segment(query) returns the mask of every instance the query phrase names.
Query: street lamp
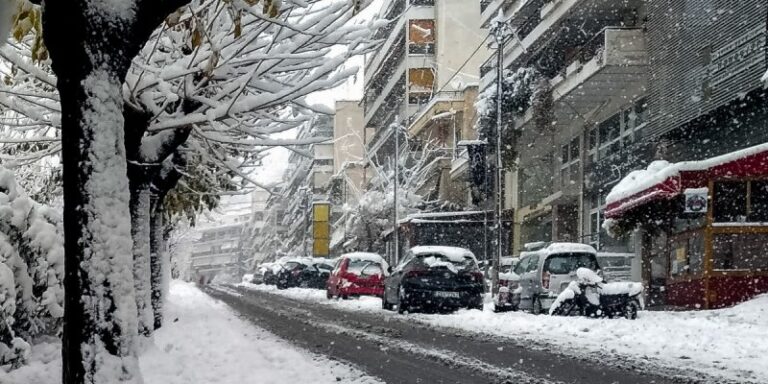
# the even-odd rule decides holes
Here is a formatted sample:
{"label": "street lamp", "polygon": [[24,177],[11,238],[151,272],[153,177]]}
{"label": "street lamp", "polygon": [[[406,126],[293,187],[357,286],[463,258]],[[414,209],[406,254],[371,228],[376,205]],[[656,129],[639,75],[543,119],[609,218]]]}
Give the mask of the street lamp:
{"label": "street lamp", "polygon": [[395,136],[395,151],[393,164],[394,166],[394,194],[393,198],[394,212],[393,236],[394,240],[393,265],[397,265],[399,258],[399,221],[398,198],[399,180],[400,182],[399,173],[399,157],[400,153],[399,144],[399,130],[402,128],[398,122],[399,117],[398,115],[390,126]]}
{"label": "street lamp", "polygon": [[[504,18],[502,11],[500,10],[497,16],[492,22],[491,32],[496,42],[497,50],[496,85],[497,83],[496,118],[496,204],[497,250],[493,261],[492,290],[494,293],[498,291],[499,270],[502,253],[502,213],[503,207],[502,188],[502,158],[501,156],[502,144],[501,134],[503,121],[502,116],[503,89],[503,56],[505,39],[512,33],[510,25]],[[514,125],[514,120],[509,122]],[[513,126],[508,129],[514,129]],[[511,146],[516,143],[510,143]]]}

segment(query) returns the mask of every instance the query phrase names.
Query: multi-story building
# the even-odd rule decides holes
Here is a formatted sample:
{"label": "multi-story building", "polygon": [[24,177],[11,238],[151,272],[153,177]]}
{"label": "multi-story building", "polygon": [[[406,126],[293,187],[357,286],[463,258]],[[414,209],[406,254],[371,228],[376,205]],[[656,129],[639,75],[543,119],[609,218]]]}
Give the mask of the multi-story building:
{"label": "multi-story building", "polygon": [[217,276],[223,276],[237,280],[247,270],[248,256],[243,253],[243,242],[241,236],[245,227],[251,219],[250,202],[246,201],[232,201],[223,206],[220,214],[215,214],[213,218],[201,222],[196,230],[199,234],[190,257],[190,268],[194,281],[205,283],[212,281]]}
{"label": "multi-story building", "polygon": [[258,245],[255,249],[267,259],[288,255],[292,256],[311,255],[313,238],[311,217],[313,203],[328,201],[327,189],[334,171],[333,150],[333,125],[331,116],[318,116],[312,122],[301,127],[297,135],[297,139],[312,142],[312,144],[296,146],[289,158],[283,181],[266,200],[263,229],[257,241]]}
{"label": "multi-story building", "polygon": [[248,224],[244,226],[242,235],[243,251],[247,260],[247,268],[251,268],[255,265],[264,260],[267,255],[261,247],[259,243],[260,237],[266,226],[268,210],[268,200],[270,196],[270,191],[259,189],[251,193],[251,216]]}
{"label": "multi-story building", "polygon": [[[648,0],[646,28],[650,75],[646,106],[650,117],[644,127],[642,141],[628,150],[636,155],[617,158],[612,164],[617,177],[627,176],[627,170],[645,168],[652,159],[662,159],[670,163],[653,163],[639,175],[641,180],[623,180],[621,193],[612,193],[605,212],[619,227],[639,227],[635,249],[642,256],[643,276],[652,294],[652,303],[701,308],[710,308],[733,304],[759,293],[768,291],[767,231],[764,223],[768,217],[768,190],[765,186],[768,177],[768,97],[761,78],[768,67],[766,45],[768,4],[764,1],[717,2],[706,0],[668,2]],[[595,168],[596,179],[609,179],[607,166]]]}
{"label": "multi-story building", "polygon": [[[765,252],[761,247],[768,232],[754,221],[762,217],[763,180],[768,178],[764,145],[768,138],[768,99],[761,77],[766,71],[766,2],[757,0],[723,3],[706,0],[673,1],[651,0],[610,1],[606,0],[496,0],[483,2],[482,23],[488,27],[500,10],[515,32],[504,45],[503,60],[505,70],[534,69],[542,78],[538,92],[545,92],[547,102],[534,103],[515,123],[522,133],[516,147],[519,154],[516,172],[509,174],[508,191],[517,195],[506,200],[515,217],[515,249],[530,241],[575,241],[593,244],[602,254],[634,254],[638,271],[653,296],[649,303],[707,307],[726,305],[768,289]],[[495,81],[495,61],[492,57],[482,67],[481,90]],[[618,238],[610,237],[604,227],[620,228]],[[611,192],[618,183],[620,192]],[[607,216],[611,225],[603,225]]]}
{"label": "multi-story building", "polygon": [[[641,0],[621,1],[592,0],[524,1],[495,0],[482,3],[482,24],[488,27],[500,11],[514,31],[506,41],[503,57],[504,70],[511,71],[527,68],[534,69],[542,79],[536,84],[549,101],[532,105],[515,123],[522,133],[516,147],[520,157],[515,172],[507,175],[505,182],[505,208],[515,213],[515,252],[520,251],[522,244],[534,241],[568,241],[589,242],[601,249],[617,252],[629,252],[630,241],[611,241],[600,229],[600,212],[603,208],[605,195],[616,180],[594,178],[592,170],[613,164],[615,156],[622,156],[641,135],[648,119],[646,96],[648,92],[648,59],[643,21],[646,15],[646,3]],[[496,79],[496,58],[492,56],[482,65],[481,89],[489,87]]]}
{"label": "multi-story building", "polygon": [[[440,103],[465,100],[463,92],[467,85],[479,82],[478,65],[485,59],[486,51],[484,43],[487,34],[479,26],[479,7],[465,0],[389,0],[384,2],[381,16],[392,21],[385,27],[380,29],[375,37],[384,41],[383,46],[365,62],[365,88],[363,101],[365,126],[371,129],[373,134],[369,142],[369,151],[379,164],[386,164],[393,152],[393,130],[389,127],[394,121],[408,128],[419,115],[431,118],[436,110],[429,105],[439,99]],[[452,146],[454,142],[453,137],[446,135],[445,145]]]}

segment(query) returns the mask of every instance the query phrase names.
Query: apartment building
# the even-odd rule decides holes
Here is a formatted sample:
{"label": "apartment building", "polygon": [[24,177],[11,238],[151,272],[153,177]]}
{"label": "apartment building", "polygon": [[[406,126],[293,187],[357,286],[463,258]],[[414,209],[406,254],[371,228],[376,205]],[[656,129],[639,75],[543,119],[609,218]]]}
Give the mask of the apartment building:
{"label": "apartment building", "polygon": [[190,268],[194,281],[201,283],[208,283],[218,276],[236,280],[247,270],[249,256],[243,252],[244,248],[242,234],[251,217],[249,200],[236,200],[228,202],[221,208],[221,212],[208,219],[201,222],[196,230],[198,239],[194,245],[190,258]]}
{"label": "apartment building", "polygon": [[[515,229],[515,252],[519,252],[524,243],[535,241],[574,241],[591,243],[603,251],[630,252],[630,240],[614,241],[600,231],[600,213],[604,206],[604,196],[616,180],[594,178],[592,170],[605,166],[612,170],[613,158],[626,150],[642,135],[648,119],[646,96],[648,92],[648,58],[644,20],[646,16],[646,2],[639,0],[616,1],[604,0],[516,0],[495,0],[482,3],[481,25],[488,27],[500,11],[514,31],[504,46],[503,61],[505,70],[534,69],[543,80],[539,83],[550,102],[531,106],[515,123],[522,133],[517,147],[519,158],[516,171],[506,177],[505,209],[514,213]],[[481,90],[490,86],[496,80],[495,57],[491,57],[482,66]]]}
{"label": "apartment building", "polygon": [[[378,30],[376,38],[384,41],[382,47],[365,62],[365,89],[363,102],[364,124],[372,133],[368,146],[373,161],[386,166],[394,150],[393,129],[389,126],[395,122],[409,129],[407,134],[414,134],[424,141],[434,140],[440,148],[454,148],[455,136],[440,128],[443,132],[439,135],[430,128],[425,130],[424,126],[433,116],[452,111],[444,108],[446,103],[463,103],[467,98],[465,91],[468,86],[477,84],[479,80],[478,68],[488,54],[484,44],[488,34],[479,27],[480,10],[477,4],[463,0],[389,0],[384,2],[381,17],[392,20],[387,26]],[[463,118],[463,107],[454,106],[453,121]],[[407,132],[400,132],[405,142]]]}
{"label": "apartment building", "polygon": [[[575,241],[593,244],[600,253],[632,255],[650,295],[649,303],[702,308],[729,305],[768,289],[764,243],[765,227],[753,221],[762,221],[764,184],[767,174],[764,143],[768,141],[768,102],[762,77],[766,71],[766,2],[755,0],[735,2],[647,0],[643,1],[567,0],[498,0],[482,2],[482,22],[487,28],[500,10],[515,32],[506,43],[503,58],[505,70],[534,69],[540,76],[549,102],[532,105],[515,123],[523,130],[517,146],[519,157],[509,192],[518,196],[506,199],[515,217],[515,252],[530,241]],[[495,60],[489,59],[482,68],[481,90],[495,82]],[[610,237],[605,228],[618,228]],[[610,193],[618,183],[621,193]]]}

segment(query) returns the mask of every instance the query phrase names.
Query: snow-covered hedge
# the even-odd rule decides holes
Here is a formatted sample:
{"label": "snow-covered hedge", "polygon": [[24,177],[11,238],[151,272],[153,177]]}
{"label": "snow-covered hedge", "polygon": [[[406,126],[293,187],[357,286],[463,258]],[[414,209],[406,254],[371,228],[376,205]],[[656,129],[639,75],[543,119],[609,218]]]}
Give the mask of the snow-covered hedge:
{"label": "snow-covered hedge", "polygon": [[16,367],[25,360],[29,352],[29,343],[36,336],[58,333],[63,315],[64,244],[60,213],[51,208],[40,204],[29,198],[16,182],[13,172],[0,167],[0,366]]}

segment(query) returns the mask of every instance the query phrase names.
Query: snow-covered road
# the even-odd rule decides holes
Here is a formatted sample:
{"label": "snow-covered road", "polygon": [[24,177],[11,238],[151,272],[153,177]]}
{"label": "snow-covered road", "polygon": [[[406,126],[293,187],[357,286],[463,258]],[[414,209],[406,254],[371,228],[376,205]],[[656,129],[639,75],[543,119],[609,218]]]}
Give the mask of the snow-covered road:
{"label": "snow-covered road", "polygon": [[[742,382],[768,383],[768,314],[768,294],[732,308],[706,311],[676,312],[662,312],[642,311],[637,320],[611,319],[565,318],[532,315],[518,312],[498,314],[492,312],[491,305],[486,305],[485,311],[461,310],[453,314],[409,314],[405,317],[427,324],[508,338],[518,341],[529,341],[554,347],[559,351],[577,356],[619,355],[648,362],[695,376],[697,372]],[[305,301],[319,303],[347,311],[382,312],[379,298],[368,297],[352,300],[327,300],[324,291],[296,288],[280,291],[271,286],[246,285],[248,289],[263,291]]]}
{"label": "snow-covered road", "polygon": [[[266,331],[238,318],[228,306],[212,299],[191,284],[174,281],[171,286],[168,309],[167,324],[154,335],[154,343],[148,341],[140,357],[140,362],[145,384],[234,384],[249,383],[272,384],[316,383],[354,383],[371,384],[380,382],[357,369],[307,352],[296,347]],[[57,384],[61,382],[60,343],[52,342],[35,346],[31,364],[8,374],[0,368],[0,384]]]}

